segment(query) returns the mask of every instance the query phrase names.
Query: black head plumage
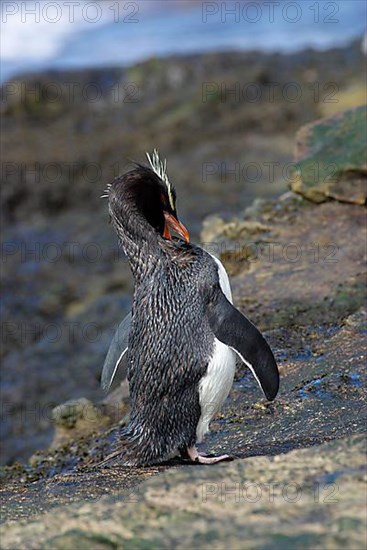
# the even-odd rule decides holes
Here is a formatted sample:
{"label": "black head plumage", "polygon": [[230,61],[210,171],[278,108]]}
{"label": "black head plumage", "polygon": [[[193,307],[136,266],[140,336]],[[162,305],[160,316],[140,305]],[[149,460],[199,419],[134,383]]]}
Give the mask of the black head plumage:
{"label": "black head plumage", "polygon": [[173,185],[169,182],[166,170],[166,162],[162,162],[159,158],[158,154],[155,150],[152,155],[147,155],[151,167],[136,163],[134,169],[117,178],[108,186],[106,191],[109,201],[109,209],[112,222],[121,240],[123,240],[125,234],[132,234],[140,243],[143,239],[151,241],[160,236],[166,239],[171,239],[170,229],[177,231],[185,240],[189,240],[188,232],[178,219],[176,207],[176,193]]}
{"label": "black head plumage", "polygon": [[117,179],[112,183],[109,195],[109,202],[111,217],[121,219],[127,215],[131,218],[136,216],[141,217],[159,234],[163,235],[165,223],[164,209],[169,209],[169,212],[177,216],[176,212],[172,209],[167,198],[167,190],[163,182],[150,168],[137,164],[135,168]]}

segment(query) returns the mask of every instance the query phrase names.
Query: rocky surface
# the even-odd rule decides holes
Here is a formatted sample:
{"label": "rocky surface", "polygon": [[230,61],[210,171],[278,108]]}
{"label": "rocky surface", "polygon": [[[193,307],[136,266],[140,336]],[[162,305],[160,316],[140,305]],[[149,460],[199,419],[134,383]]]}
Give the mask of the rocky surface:
{"label": "rocky surface", "polygon": [[[109,487],[104,496],[97,495],[88,502],[61,506],[27,523],[17,522],[2,529],[2,549],[33,549],[50,548],[69,550],[92,548],[102,550],[106,549],[201,548],[206,549],[227,547],[240,550],[244,548],[279,549],[310,548],[314,549],[337,548],[364,549],[366,532],[365,501],[366,482],[365,459],[366,444],[362,436],[353,436],[307,449],[298,450],[273,457],[255,457],[210,467],[188,466],[162,473],[153,479],[144,482],[129,493],[120,492],[121,474],[118,470],[109,476],[115,478],[116,484],[114,488]],[[60,491],[63,482],[59,479],[56,492]]]}

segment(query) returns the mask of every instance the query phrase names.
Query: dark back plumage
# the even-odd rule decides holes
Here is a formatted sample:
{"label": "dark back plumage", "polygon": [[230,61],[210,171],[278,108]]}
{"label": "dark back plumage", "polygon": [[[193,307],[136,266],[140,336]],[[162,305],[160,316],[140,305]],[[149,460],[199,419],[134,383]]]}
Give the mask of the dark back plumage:
{"label": "dark back plumage", "polygon": [[207,294],[198,292],[200,285],[204,289],[211,277],[214,285],[219,281],[213,259],[201,249],[178,241],[163,245],[161,258],[148,267],[144,278],[135,288],[128,356],[129,366],[129,377],[132,405],[130,425],[124,432],[134,443],[129,453],[130,460],[137,460],[141,463],[151,463],[175,450],[195,444],[197,426],[201,413],[198,388],[201,379],[205,374],[214,340],[214,336],[205,317]]}

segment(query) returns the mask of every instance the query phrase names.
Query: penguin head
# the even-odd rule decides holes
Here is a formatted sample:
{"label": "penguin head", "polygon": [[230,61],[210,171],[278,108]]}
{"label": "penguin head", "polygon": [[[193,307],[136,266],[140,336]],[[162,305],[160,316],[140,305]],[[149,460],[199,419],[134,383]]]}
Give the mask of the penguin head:
{"label": "penguin head", "polygon": [[117,228],[135,223],[137,231],[143,231],[147,224],[152,228],[162,237],[169,240],[173,239],[170,230],[174,230],[189,243],[189,234],[186,228],[178,219],[176,204],[176,193],[174,187],[169,181],[166,172],[166,161],[162,162],[159,158],[158,153],[155,149],[152,155],[146,154],[150,164],[150,168],[140,164],[136,164],[134,169],[119,177],[107,188],[107,192],[109,200],[109,208],[112,220]]}

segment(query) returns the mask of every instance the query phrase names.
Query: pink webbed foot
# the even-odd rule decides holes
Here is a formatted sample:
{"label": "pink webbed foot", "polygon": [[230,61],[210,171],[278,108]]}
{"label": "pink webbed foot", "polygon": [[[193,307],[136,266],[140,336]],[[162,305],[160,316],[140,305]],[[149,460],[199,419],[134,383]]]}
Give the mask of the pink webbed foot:
{"label": "pink webbed foot", "polygon": [[187,454],[190,459],[194,462],[202,464],[207,464],[205,465],[214,464],[223,461],[228,461],[234,459],[232,457],[226,454],[212,457],[210,457],[198,452],[195,446],[187,449]]}

